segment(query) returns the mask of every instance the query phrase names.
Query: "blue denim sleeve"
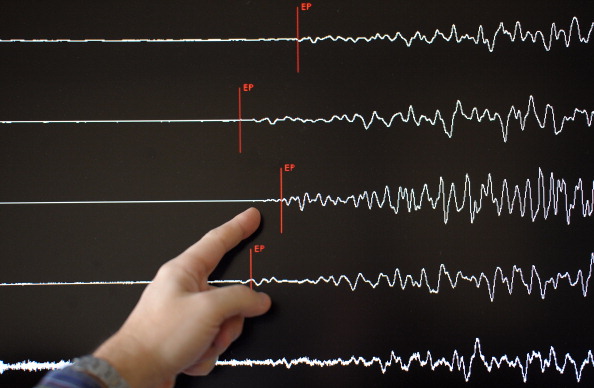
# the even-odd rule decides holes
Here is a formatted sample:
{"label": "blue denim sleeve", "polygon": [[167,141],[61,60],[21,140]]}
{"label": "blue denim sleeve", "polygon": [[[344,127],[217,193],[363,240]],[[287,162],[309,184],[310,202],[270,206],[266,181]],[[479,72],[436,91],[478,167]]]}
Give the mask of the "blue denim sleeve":
{"label": "blue denim sleeve", "polygon": [[65,367],[67,368],[52,371],[47,374],[39,383],[35,388],[106,388],[100,381],[85,373],[77,370],[71,367]]}

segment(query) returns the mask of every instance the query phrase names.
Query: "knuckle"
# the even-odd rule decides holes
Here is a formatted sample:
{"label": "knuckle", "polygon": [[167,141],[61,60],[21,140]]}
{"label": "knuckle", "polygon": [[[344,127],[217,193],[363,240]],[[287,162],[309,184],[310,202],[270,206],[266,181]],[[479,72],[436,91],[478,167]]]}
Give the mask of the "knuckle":
{"label": "knuckle", "polygon": [[173,275],[174,269],[171,263],[172,262],[168,262],[164,264],[158,269],[158,270],[155,277],[156,279],[167,278],[171,277]]}
{"label": "knuckle", "polygon": [[159,269],[155,277],[155,281],[167,283],[173,282],[189,290],[195,289],[193,288],[199,286],[195,284],[205,271],[202,264],[197,264],[192,270],[180,263],[174,260],[172,260],[162,265]]}
{"label": "knuckle", "polygon": [[223,250],[227,250],[227,244],[226,246],[224,237],[225,235],[221,229],[222,228],[216,228],[211,230],[205,235],[204,235],[203,239],[208,241],[210,243],[216,245],[216,248]]}

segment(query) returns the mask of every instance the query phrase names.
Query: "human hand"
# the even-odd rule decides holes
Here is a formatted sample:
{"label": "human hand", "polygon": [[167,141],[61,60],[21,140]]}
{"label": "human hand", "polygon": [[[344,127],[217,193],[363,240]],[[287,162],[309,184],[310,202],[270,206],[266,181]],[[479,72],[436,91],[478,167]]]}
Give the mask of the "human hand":
{"label": "human hand", "polygon": [[159,270],[153,281],[145,290],[138,303],[120,330],[97,349],[93,355],[108,361],[133,388],[156,387],[172,387],[177,373],[183,372],[192,375],[206,375],[213,369],[220,354],[240,335],[245,317],[253,317],[263,314],[270,308],[271,300],[266,294],[253,291],[241,285],[218,288],[208,285],[207,279],[224,254],[256,230],[260,222],[260,213],[252,207],[221,226],[210,231],[203,238],[177,257],[164,264]]}

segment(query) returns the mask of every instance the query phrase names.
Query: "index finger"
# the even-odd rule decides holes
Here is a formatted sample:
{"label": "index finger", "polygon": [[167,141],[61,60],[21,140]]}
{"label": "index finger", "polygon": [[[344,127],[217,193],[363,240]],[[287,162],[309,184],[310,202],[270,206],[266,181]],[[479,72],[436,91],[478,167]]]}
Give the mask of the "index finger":
{"label": "index finger", "polygon": [[221,226],[211,230],[198,241],[174,260],[185,267],[190,272],[197,275],[208,276],[214,269],[226,252],[227,252],[244,239],[251,235],[259,226],[261,217],[259,211],[254,208],[249,208]]}

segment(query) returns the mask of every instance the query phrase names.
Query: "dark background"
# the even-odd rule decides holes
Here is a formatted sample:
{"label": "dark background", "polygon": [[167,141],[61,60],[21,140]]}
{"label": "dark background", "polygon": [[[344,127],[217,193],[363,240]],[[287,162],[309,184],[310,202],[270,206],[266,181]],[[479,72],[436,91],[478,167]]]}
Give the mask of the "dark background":
{"label": "dark background", "polygon": [[[512,43],[500,33],[492,53],[484,44],[415,41],[410,48],[400,41],[301,43],[301,73],[295,74],[295,42],[154,43],[0,43],[0,121],[35,120],[233,119],[237,118],[237,87],[252,82],[256,89],[243,95],[243,118],[284,117],[319,118],[358,113],[369,119],[374,111],[386,118],[410,108],[432,118],[438,108],[449,128],[458,99],[469,114],[471,107],[498,112],[506,119],[512,105],[525,113],[532,95],[541,121],[548,103],[554,108],[556,126],[576,108],[593,111],[592,45],[579,43],[573,33],[570,46],[555,40],[548,52],[541,42]],[[420,192],[425,183],[436,196],[440,178],[462,190],[468,173],[476,200],[490,173],[499,196],[503,179],[523,190],[529,178],[536,210],[539,168],[548,184],[550,175],[566,181],[571,201],[579,177],[592,202],[593,131],[581,114],[556,136],[550,114],[543,129],[531,113],[522,132],[519,120],[510,119],[506,143],[499,123],[456,118],[451,139],[439,125],[396,122],[390,128],[376,121],[366,130],[361,122],[244,124],[243,154],[237,153],[237,123],[141,124],[0,124],[0,201],[278,199],[280,166],[293,162],[297,169],[284,175],[284,197],[321,194],[346,197],[389,187],[395,200],[399,185]],[[352,292],[346,285],[262,285],[275,301],[271,313],[246,323],[245,335],[220,359],[339,358],[354,356],[388,358],[392,351],[406,359],[415,352],[451,359],[455,349],[468,361],[478,337],[486,357],[524,357],[533,350],[546,354],[553,345],[561,362],[567,352],[580,364],[592,347],[592,300],[564,281],[543,300],[516,284],[512,296],[498,282],[493,303],[486,290],[466,283],[453,290],[445,286],[436,296],[423,289],[361,286]],[[558,214],[521,217],[518,201],[500,215],[488,200],[471,224],[468,202],[462,212],[451,211],[446,225],[441,202],[434,211],[425,199],[421,211],[408,213],[403,202],[397,215],[388,208],[308,205],[301,211],[294,201],[284,209],[284,235],[279,234],[279,205],[274,202],[257,204],[265,219],[259,233],[224,259],[216,279],[248,279],[248,249],[254,244],[266,244],[266,250],[255,257],[254,277],[297,279],[364,274],[374,280],[380,272],[392,274],[397,267],[416,278],[424,267],[434,287],[440,263],[453,271],[492,276],[498,265],[510,276],[513,264],[528,270],[535,265],[544,280],[558,273],[588,271],[593,247],[591,217],[582,217],[580,205],[566,223],[563,192]],[[0,205],[0,282],[150,280],[158,267],[212,228],[249,205],[234,202],[210,204],[112,205]],[[1,39],[246,38],[295,37],[295,2],[264,1],[84,2],[4,1],[0,10]],[[575,15],[586,36],[594,16],[592,2],[380,1],[322,1],[301,14],[301,36],[370,36],[376,33],[432,34],[437,27],[447,34],[454,23],[459,33],[476,35],[480,24],[490,40],[502,21],[510,31],[518,20],[526,31],[542,30],[548,42],[552,22],[566,31]],[[142,286],[0,287],[0,361],[57,361],[88,353],[119,327],[142,291]],[[219,367],[207,378],[179,377],[178,386],[418,386],[575,386],[577,377],[569,364],[563,375],[550,368],[542,374],[537,361],[528,368],[528,383],[523,384],[520,370],[503,367],[490,373],[475,359],[468,384],[460,371],[414,365],[408,373],[392,366],[383,375],[379,367]],[[2,386],[31,387],[42,374],[22,371],[0,375]],[[594,382],[592,365],[585,366],[581,386]]]}

